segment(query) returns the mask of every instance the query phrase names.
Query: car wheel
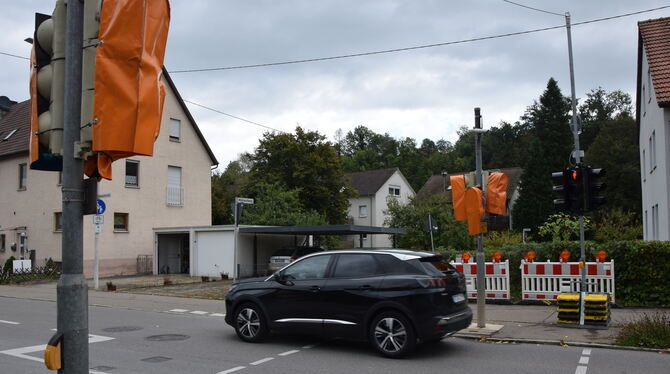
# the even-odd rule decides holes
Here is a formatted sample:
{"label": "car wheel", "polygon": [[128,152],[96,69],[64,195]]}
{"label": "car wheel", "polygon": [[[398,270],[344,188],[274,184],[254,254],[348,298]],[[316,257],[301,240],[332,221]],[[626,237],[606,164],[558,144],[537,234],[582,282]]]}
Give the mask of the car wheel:
{"label": "car wheel", "polygon": [[374,318],[370,329],[369,338],[371,342],[380,353],[386,357],[397,358],[404,356],[412,351],[416,343],[416,337],[413,328],[406,317],[399,313],[390,311],[381,313]]}
{"label": "car wheel", "polygon": [[239,338],[247,342],[259,342],[263,340],[268,332],[267,323],[261,310],[257,305],[250,303],[246,303],[237,308],[234,317],[234,324],[235,330]]}

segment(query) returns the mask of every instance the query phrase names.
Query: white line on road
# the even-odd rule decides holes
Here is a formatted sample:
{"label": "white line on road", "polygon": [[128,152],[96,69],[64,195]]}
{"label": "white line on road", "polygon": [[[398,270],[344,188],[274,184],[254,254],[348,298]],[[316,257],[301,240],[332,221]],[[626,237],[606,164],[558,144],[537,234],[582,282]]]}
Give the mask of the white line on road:
{"label": "white line on road", "polygon": [[168,312],[181,313],[187,312],[189,310],[183,309],[171,309],[173,310],[169,310]]}
{"label": "white line on road", "polygon": [[588,365],[589,361],[589,357],[587,356],[582,356],[581,358],[580,356],[579,364],[584,365]]}
{"label": "white line on road", "polygon": [[0,319],[0,323],[15,325],[19,325],[21,323],[11,321],[1,320]]}
{"label": "white line on road", "polygon": [[227,314],[217,313],[211,313],[210,316],[219,317],[225,317],[226,315]]}
{"label": "white line on road", "polygon": [[274,357],[267,357],[251,363],[249,364],[255,366],[270,361],[274,359]]}
{"label": "white line on road", "polygon": [[[27,354],[42,351],[44,351],[46,347],[46,344],[32,346],[17,348],[8,350],[0,351],[0,354],[5,354],[11,356],[43,363],[44,361],[42,357],[34,357]],[[101,342],[115,339],[115,338],[89,334],[89,344],[92,343]]]}
{"label": "white line on road", "polygon": [[575,373],[576,374],[586,374],[587,368],[586,366],[577,366]]}
{"label": "white line on road", "polygon": [[216,373],[219,374],[224,374],[233,373],[233,372],[241,370],[245,368],[245,366],[239,366],[223,371]]}
{"label": "white line on road", "polygon": [[318,344],[310,344],[312,345],[308,345],[301,347],[304,349],[309,349],[313,348]]}
{"label": "white line on road", "polygon": [[590,355],[592,350],[590,349],[592,348],[587,348],[583,349],[582,355],[588,356]]}
{"label": "white line on road", "polygon": [[286,356],[292,354],[297,353],[300,351],[298,350],[293,350],[289,351],[277,354],[280,356]]}

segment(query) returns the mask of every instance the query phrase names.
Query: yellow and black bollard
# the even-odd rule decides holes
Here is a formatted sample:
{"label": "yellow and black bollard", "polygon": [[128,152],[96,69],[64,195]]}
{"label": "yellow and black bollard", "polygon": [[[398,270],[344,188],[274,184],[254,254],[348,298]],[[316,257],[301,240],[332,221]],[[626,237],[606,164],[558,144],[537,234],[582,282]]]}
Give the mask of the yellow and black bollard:
{"label": "yellow and black bollard", "polygon": [[44,352],[44,362],[47,369],[52,370],[60,370],[62,367],[61,354],[61,350],[63,337],[63,333],[55,333],[49,341]]}

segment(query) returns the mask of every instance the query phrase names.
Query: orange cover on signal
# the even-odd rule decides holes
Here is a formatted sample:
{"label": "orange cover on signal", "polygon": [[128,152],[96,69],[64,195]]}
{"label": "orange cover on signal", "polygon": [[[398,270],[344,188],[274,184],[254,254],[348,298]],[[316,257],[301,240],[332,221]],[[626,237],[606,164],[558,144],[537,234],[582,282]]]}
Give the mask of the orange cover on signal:
{"label": "orange cover on signal", "polygon": [[463,175],[457,175],[455,176],[450,176],[450,183],[452,191],[452,201],[454,209],[454,216],[457,221],[462,221],[467,219],[465,207],[465,180]]}
{"label": "orange cover on signal", "polygon": [[504,215],[506,212],[506,201],[507,197],[506,193],[509,181],[508,177],[506,174],[499,172],[489,174],[486,193],[486,211],[493,214]]}
{"label": "orange cover on signal", "polygon": [[482,201],[483,195],[482,191],[479,188],[474,187],[466,189],[465,193],[465,207],[467,218],[469,235],[476,235],[482,233],[481,219],[484,214],[484,209]]}

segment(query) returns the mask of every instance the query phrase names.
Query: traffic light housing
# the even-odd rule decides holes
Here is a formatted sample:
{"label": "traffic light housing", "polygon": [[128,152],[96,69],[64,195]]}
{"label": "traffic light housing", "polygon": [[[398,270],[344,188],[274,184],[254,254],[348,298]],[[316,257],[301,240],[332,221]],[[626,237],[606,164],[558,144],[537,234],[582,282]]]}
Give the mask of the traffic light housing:
{"label": "traffic light housing", "polygon": [[569,168],[559,172],[552,173],[553,189],[558,198],[553,201],[555,207],[575,213],[581,213],[584,207],[584,185],[583,187],[584,169],[580,166]]}
{"label": "traffic light housing", "polygon": [[606,203],[606,199],[604,193],[606,186],[603,180],[606,174],[605,170],[601,168],[596,168],[586,167],[584,170],[584,174],[586,178],[586,199],[585,197],[586,205],[585,210],[590,211],[594,210]]}
{"label": "traffic light housing", "polygon": [[52,16],[35,13],[35,28],[31,58],[30,93],[31,99],[30,118],[31,130],[29,147],[30,151],[30,168],[38,170],[58,171],[62,170],[63,139],[63,114],[64,86],[66,9],[63,1],[58,1]]}

